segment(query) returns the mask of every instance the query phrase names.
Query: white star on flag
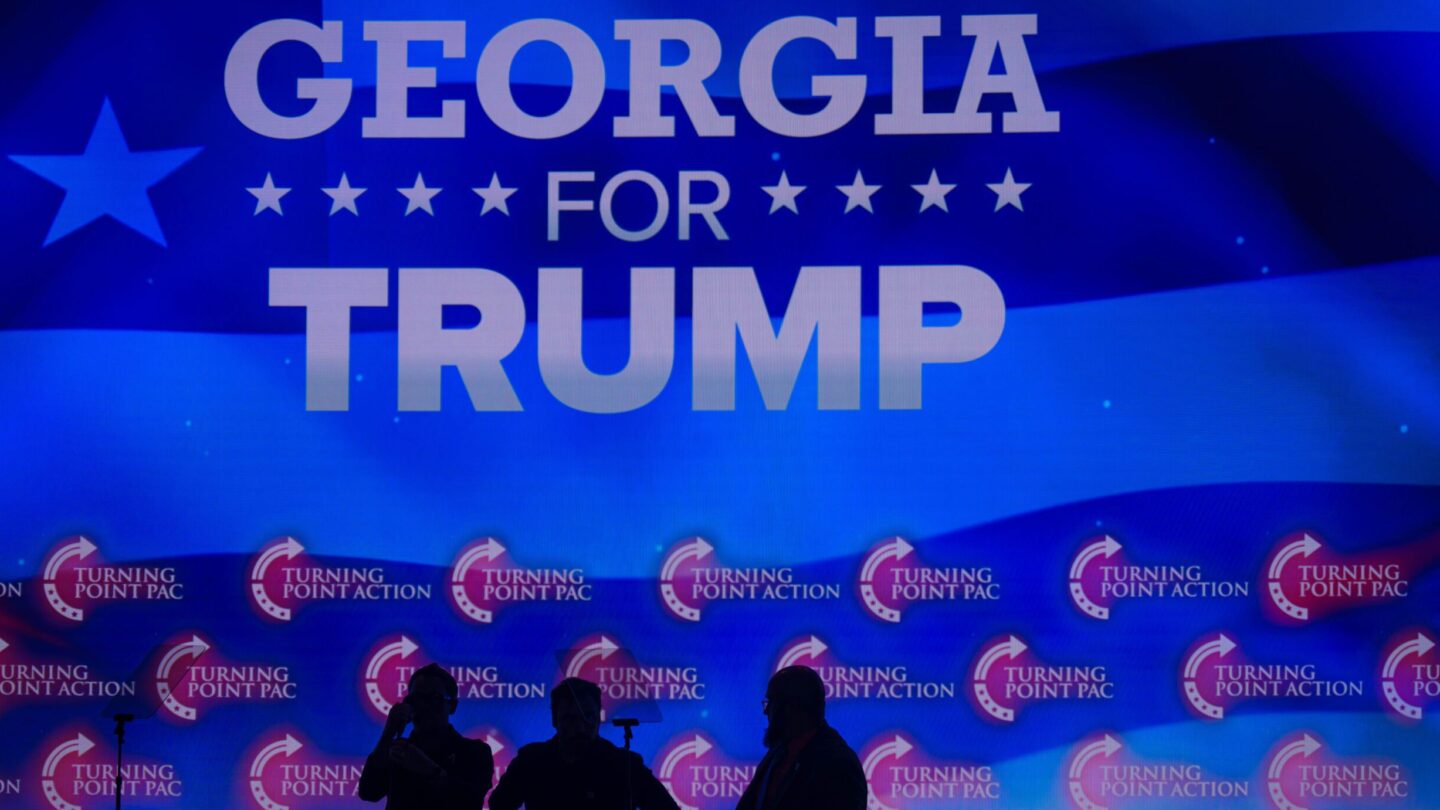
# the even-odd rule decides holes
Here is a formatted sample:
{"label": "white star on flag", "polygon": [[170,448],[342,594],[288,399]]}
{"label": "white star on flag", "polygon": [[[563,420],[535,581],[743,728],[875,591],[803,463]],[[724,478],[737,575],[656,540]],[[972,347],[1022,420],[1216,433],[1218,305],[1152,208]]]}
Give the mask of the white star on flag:
{"label": "white star on flag", "polygon": [[417,177],[413,186],[409,188],[398,188],[397,191],[406,197],[408,202],[405,213],[407,216],[417,210],[422,210],[434,217],[434,212],[431,206],[431,199],[440,192],[443,188],[427,188],[424,183],[422,174],[417,172]]}
{"label": "white star on flag", "polygon": [[514,187],[505,187],[499,183],[498,173],[493,173],[488,186],[472,188],[472,191],[481,197],[484,201],[481,213],[481,217],[494,208],[509,217],[507,199],[518,189]]}
{"label": "white star on flag", "polygon": [[280,203],[280,199],[290,192],[291,188],[279,188],[274,185],[271,174],[267,172],[263,186],[256,188],[247,188],[248,192],[255,196],[257,201],[254,214],[258,216],[263,210],[270,209],[283,217],[283,213]]}
{"label": "white star on flag", "polygon": [[930,207],[935,206],[948,213],[948,206],[946,200],[946,195],[955,188],[955,184],[943,184],[939,182],[936,170],[933,168],[927,184],[912,185],[913,189],[922,195],[922,201],[919,211],[923,212]]}
{"label": "white star on flag", "polygon": [[870,197],[882,186],[878,185],[866,185],[861,171],[857,170],[855,177],[850,186],[840,185],[835,187],[846,196],[846,205],[843,213],[847,213],[859,206],[869,212],[874,213]]}
{"label": "white star on flag", "polygon": [[332,188],[320,189],[332,199],[332,204],[329,212],[332,216],[341,210],[347,210],[358,216],[358,209],[355,202],[357,198],[367,190],[366,188],[354,188],[349,185],[347,176],[343,171],[339,186]]}
{"label": "white star on flag", "polygon": [[1013,205],[1017,210],[1024,211],[1020,195],[1032,185],[1031,183],[1015,183],[1011,169],[1007,167],[1006,175],[1001,183],[990,183],[985,185],[997,195],[994,211],[998,212],[1007,205]]}
{"label": "white star on flag", "polygon": [[787,208],[798,215],[798,208],[796,200],[799,194],[805,190],[806,186],[791,185],[785,172],[783,170],[777,185],[761,187],[765,192],[771,196],[772,202],[768,213],[773,214],[781,208]]}

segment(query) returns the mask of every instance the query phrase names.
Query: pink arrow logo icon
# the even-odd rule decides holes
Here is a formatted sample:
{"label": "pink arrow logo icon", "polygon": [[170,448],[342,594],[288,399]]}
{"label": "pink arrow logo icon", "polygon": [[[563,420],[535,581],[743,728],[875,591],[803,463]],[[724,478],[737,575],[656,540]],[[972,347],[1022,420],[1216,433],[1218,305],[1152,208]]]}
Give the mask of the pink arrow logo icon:
{"label": "pink arrow logo icon", "polygon": [[697,732],[692,739],[682,743],[670,751],[663,760],[660,770],[659,779],[670,793],[682,810],[699,810],[694,806],[682,802],[673,785],[674,771],[681,761],[686,758],[700,759],[713,749],[713,745]]}
{"label": "pink arrow logo icon", "polygon": [[1087,567],[1096,559],[1113,557],[1122,547],[1114,538],[1106,535],[1102,539],[1089,543],[1080,550],[1072,561],[1069,573],[1069,593],[1074,604],[1082,613],[1098,620],[1108,620],[1110,611],[1108,607],[1097,604],[1091,600],[1084,587],[1083,578]]}
{"label": "pink arrow logo icon", "polygon": [[365,676],[365,693],[372,706],[384,717],[388,717],[393,705],[382,693],[378,681],[382,667],[392,659],[408,659],[419,649],[418,645],[403,634],[398,640],[384,645],[373,654],[367,665]]}
{"label": "pink arrow logo icon", "polygon": [[1083,784],[1084,772],[1090,761],[1098,757],[1110,758],[1122,747],[1120,741],[1107,734],[1102,739],[1083,746],[1072,759],[1068,772],[1068,787],[1070,796],[1075,805],[1082,810],[1107,810],[1106,806],[1093,801],[1086,792]]}
{"label": "pink arrow logo icon", "polygon": [[1303,806],[1295,803],[1288,798],[1282,786],[1281,779],[1284,769],[1290,760],[1298,756],[1308,758],[1321,748],[1320,743],[1306,733],[1301,740],[1292,742],[1285,746],[1272,758],[1267,771],[1267,783],[1268,793],[1275,806],[1280,810],[1308,810]]}
{"label": "pink arrow logo icon", "polygon": [[875,795],[873,787],[875,772],[883,760],[888,759],[900,760],[913,750],[915,746],[898,733],[892,739],[878,746],[867,755],[862,766],[867,781],[867,810],[898,810],[883,802]]}
{"label": "pink arrow logo icon", "polygon": [[257,607],[276,620],[287,621],[291,618],[291,609],[277,604],[272,599],[266,589],[265,580],[266,573],[272,564],[281,558],[293,560],[304,551],[304,547],[292,537],[286,536],[281,542],[270,544],[256,559],[250,571],[250,594]]}
{"label": "pink arrow logo icon", "polygon": [[50,805],[56,810],[83,810],[80,806],[62,798],[56,786],[56,772],[62,760],[70,756],[83,756],[95,747],[93,742],[81,732],[74,739],[63,742],[51,751],[44,763],[42,771],[42,791]]}
{"label": "pink arrow logo icon", "polygon": [[457,606],[465,616],[476,622],[487,624],[492,623],[494,618],[493,611],[480,607],[474,603],[466,587],[466,579],[471,569],[481,561],[493,562],[506,553],[506,549],[495,539],[487,537],[480,543],[464,551],[452,567],[451,576],[451,594]]}
{"label": "pink arrow logo icon", "polygon": [[185,704],[176,697],[170,680],[174,666],[182,659],[188,657],[197,659],[212,647],[197,635],[193,635],[190,640],[176,645],[167,651],[157,667],[156,674],[156,688],[164,708],[174,716],[182,720],[195,721],[198,715],[196,708]]}
{"label": "pink arrow logo icon", "polygon": [[1382,669],[1382,691],[1388,704],[1397,714],[1408,719],[1417,721],[1423,719],[1423,708],[1410,703],[1402,697],[1395,681],[1400,664],[1406,658],[1411,656],[1420,657],[1428,655],[1436,646],[1435,642],[1423,633],[1417,633],[1415,637],[1398,645],[1387,657]]}
{"label": "pink arrow logo icon", "polygon": [[830,648],[817,636],[811,635],[808,639],[797,642],[786,649],[780,657],[776,665],[775,672],[798,663],[802,660],[814,661]]}
{"label": "pink arrow logo icon", "polygon": [[1224,719],[1224,708],[1211,702],[1202,695],[1196,681],[1201,663],[1213,656],[1226,657],[1238,646],[1224,634],[1220,634],[1216,639],[1201,645],[1188,657],[1182,679],[1185,696],[1190,705],[1203,716],[1215,720]]}
{"label": "pink arrow logo icon", "polygon": [[1016,636],[1012,635],[1007,639],[994,644],[981,654],[976,664],[972,681],[973,692],[982,710],[992,717],[1003,722],[1013,722],[1016,716],[1014,710],[999,703],[991,694],[988,683],[988,679],[992,666],[1003,658],[1016,659],[1028,649],[1027,645]]}
{"label": "pink arrow logo icon", "polygon": [[714,547],[703,538],[697,536],[678,544],[667,556],[662,566],[660,578],[660,589],[665,606],[675,615],[688,621],[697,622],[701,620],[701,610],[680,598],[674,585],[674,580],[681,564],[691,560],[702,561],[708,558],[714,551]]}
{"label": "pink arrow logo icon", "polygon": [[588,663],[598,657],[602,660],[608,659],[621,648],[603,634],[597,641],[580,648],[575,652],[566,668],[566,677],[579,677]]}
{"label": "pink arrow logo icon", "polygon": [[72,606],[61,597],[57,583],[60,570],[64,564],[73,559],[80,560],[88,558],[98,549],[91,541],[82,536],[58,547],[47,561],[42,578],[42,589],[48,605],[60,616],[75,622],[83,621],[85,614],[83,609]]}
{"label": "pink arrow logo icon", "polygon": [[1321,544],[1307,533],[1302,538],[1288,543],[1278,551],[1269,566],[1267,580],[1267,592],[1276,608],[1289,617],[1298,621],[1308,621],[1310,609],[1293,603],[1285,592],[1281,582],[1285,567],[1290,561],[1298,556],[1308,558],[1321,548]]}
{"label": "pink arrow logo icon", "polygon": [[263,784],[263,777],[266,765],[277,756],[289,757],[304,746],[292,736],[287,733],[284,738],[271,743],[263,748],[251,762],[249,783],[252,797],[263,810],[289,810],[289,806],[274,800],[268,795]]}
{"label": "pink arrow logo icon", "polygon": [[902,537],[896,536],[885,541],[868,555],[862,567],[860,578],[860,588],[863,602],[870,613],[880,619],[888,622],[899,623],[902,617],[901,611],[892,607],[879,598],[875,585],[875,579],[880,565],[887,561],[893,560],[897,561],[905,559],[914,551],[914,547]]}

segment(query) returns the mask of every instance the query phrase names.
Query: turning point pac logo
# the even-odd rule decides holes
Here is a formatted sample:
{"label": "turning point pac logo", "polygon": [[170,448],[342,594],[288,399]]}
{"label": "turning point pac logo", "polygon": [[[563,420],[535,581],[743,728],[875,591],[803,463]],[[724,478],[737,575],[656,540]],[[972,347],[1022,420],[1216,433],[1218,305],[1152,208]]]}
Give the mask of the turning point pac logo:
{"label": "turning point pac logo", "polygon": [[1106,667],[1101,665],[1074,665],[1056,666],[1044,664],[1018,636],[1011,635],[988,642],[976,657],[970,671],[971,697],[972,703],[981,716],[1004,723],[1014,722],[1021,707],[1032,702],[1058,700],[1108,700],[1114,698],[1114,684],[1109,679]]}
{"label": "turning point pac logo", "polygon": [[727,810],[734,807],[755,774],[755,765],[734,760],[723,752],[706,733],[696,730],[677,735],[661,747],[654,761],[658,763],[657,776],[682,810]]}
{"label": "turning point pac logo", "polygon": [[291,810],[295,808],[352,806],[364,764],[363,759],[330,757],[318,750],[298,731],[283,728],[269,730],[254,741],[242,761],[247,764],[244,779],[237,782],[237,786],[244,784],[248,806],[266,810]]}
{"label": "turning point pac logo", "polygon": [[1264,581],[1270,617],[1285,623],[1304,623],[1324,615],[1358,606],[1408,597],[1412,578],[1440,558],[1440,535],[1434,535],[1405,546],[1386,548],[1355,555],[1343,555],[1333,550],[1314,532],[1296,532],[1282,538],[1269,556],[1265,569]]}
{"label": "turning point pac logo", "polygon": [[923,751],[907,732],[886,732],[872,740],[859,750],[867,785],[867,810],[917,810],[921,808],[948,808],[997,802],[1001,799],[1001,786],[990,766],[937,760]]}
{"label": "turning point pac logo", "polygon": [[[41,790],[47,804],[54,810],[95,810],[116,804],[116,777],[114,751],[105,749],[95,742],[104,738],[92,729],[71,728],[51,735],[40,747],[36,762],[40,777]],[[124,777],[122,798],[128,803],[141,802],[147,806],[176,803],[183,797],[183,784],[173,764],[127,755],[121,772]]]}
{"label": "turning point pac logo", "polygon": [[794,640],[783,647],[775,665],[775,671],[797,664],[804,664],[815,670],[825,685],[826,699],[913,700],[952,699],[957,695],[955,682],[912,681],[908,665],[871,665],[853,666],[845,665],[834,656],[829,646],[817,636],[811,635]]}
{"label": "turning point pac logo", "polygon": [[170,641],[156,659],[151,679],[165,717],[185,722],[194,722],[204,710],[214,705],[229,702],[265,702],[294,700],[298,696],[296,683],[291,680],[289,666],[230,662],[214,650],[214,646],[197,633],[179,634]]}
{"label": "turning point pac logo", "polygon": [[700,621],[704,606],[711,601],[741,600],[811,601],[839,599],[841,590],[839,583],[807,583],[797,581],[792,567],[730,568],[719,565],[714,556],[715,547],[699,536],[686,539],[672,547],[662,563],[659,579],[661,597],[667,610],[678,618],[694,622]]}
{"label": "turning point pac logo", "polygon": [[301,603],[326,600],[347,601],[413,601],[431,598],[433,589],[429,583],[392,582],[386,570],[378,564],[358,566],[325,566],[303,554],[307,550],[294,537],[282,536],[267,542],[251,561],[248,592],[252,605],[264,616],[277,621],[289,621]]}
{"label": "turning point pac logo", "polygon": [[488,624],[494,621],[495,614],[505,605],[522,602],[589,602],[592,598],[593,586],[587,582],[583,569],[525,569],[513,563],[505,547],[491,536],[469,543],[459,554],[452,565],[449,577],[449,592],[452,603],[462,616],[473,622]]}
{"label": "turning point pac logo", "polygon": [[1398,763],[1377,759],[1343,759],[1329,755],[1325,745],[1313,733],[1297,732],[1281,740],[1272,748],[1265,765],[1267,796],[1275,810],[1309,810],[1316,807],[1350,807],[1357,803],[1406,802],[1411,795],[1410,777]]}
{"label": "turning point pac logo", "polygon": [[1068,592],[1074,605],[1082,614],[1097,620],[1108,620],[1113,605],[1121,599],[1199,599],[1244,597],[1250,594],[1249,582],[1217,580],[1206,575],[1201,566],[1193,564],[1171,565],[1142,565],[1130,563],[1122,552],[1122,545],[1109,534],[1086,539],[1072,559],[1068,575]]}
{"label": "turning point pac logo", "polygon": [[859,590],[862,602],[871,615],[880,620],[893,623],[901,622],[904,609],[914,602],[936,601],[999,600],[1001,587],[994,580],[993,570],[989,566],[966,568],[951,567],[936,568],[923,565],[914,552],[914,546],[902,537],[894,535],[874,546],[864,559],[859,575]]}
{"label": "turning point pac logo", "polygon": [[561,678],[578,677],[597,683],[602,693],[602,707],[607,713],[613,708],[623,704],[665,700],[700,701],[706,698],[707,685],[694,665],[655,666],[638,663],[630,652],[616,643],[610,634],[597,633],[586,636],[569,648],[562,663]]}
{"label": "turning point pac logo", "polygon": [[42,573],[42,590],[46,604],[57,616],[72,622],[84,622],[88,609],[96,604],[111,601],[177,601],[183,598],[183,586],[177,579],[175,568],[167,566],[114,566],[105,564],[96,554],[98,547],[85,536],[72,536],[62,540],[47,555]]}

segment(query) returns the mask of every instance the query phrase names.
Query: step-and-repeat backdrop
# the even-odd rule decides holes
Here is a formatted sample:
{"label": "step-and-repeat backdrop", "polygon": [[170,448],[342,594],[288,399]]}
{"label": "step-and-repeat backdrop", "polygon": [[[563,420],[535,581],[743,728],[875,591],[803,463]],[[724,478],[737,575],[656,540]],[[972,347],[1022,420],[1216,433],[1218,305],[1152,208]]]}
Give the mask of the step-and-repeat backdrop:
{"label": "step-and-repeat backdrop", "polygon": [[829,689],[829,717],[862,758],[875,810],[965,807],[1412,807],[1440,805],[1440,439],[1440,80],[1440,11],[1414,4],[1019,2],[804,3],[100,3],[12,7],[0,35],[0,253],[0,804],[66,810],[113,804],[115,711],[140,713],[125,738],[124,799],[130,807],[350,807],[361,764],[411,672],[432,660],[454,671],[462,694],[455,727],[490,742],[501,771],[521,744],[549,736],[548,693],[567,674],[601,683],[611,714],[647,707],[635,745],[685,808],[731,808],[763,755],[760,699],[769,674],[790,663],[816,667]]}

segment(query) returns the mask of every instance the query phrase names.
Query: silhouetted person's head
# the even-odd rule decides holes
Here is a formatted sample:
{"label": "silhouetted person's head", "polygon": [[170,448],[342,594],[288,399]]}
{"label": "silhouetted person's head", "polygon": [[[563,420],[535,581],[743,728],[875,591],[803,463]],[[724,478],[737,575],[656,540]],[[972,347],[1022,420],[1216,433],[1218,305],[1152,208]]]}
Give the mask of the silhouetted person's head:
{"label": "silhouetted person's head", "polygon": [[565,744],[589,741],[597,738],[601,712],[601,690],[595,683],[579,678],[571,677],[562,681],[552,689],[550,697],[552,721],[558,739]]}
{"label": "silhouetted person's head", "polygon": [[783,744],[807,732],[825,725],[825,696],[824,685],[819,675],[811,668],[801,665],[782,668],[770,679],[765,696],[764,710],[769,722],[763,739],[767,748]]}
{"label": "silhouetted person's head", "polygon": [[447,726],[449,716],[454,713],[458,705],[458,684],[453,676],[437,664],[430,663],[414,672],[409,680],[408,690],[404,702],[413,708],[413,724],[417,730],[437,730]]}

